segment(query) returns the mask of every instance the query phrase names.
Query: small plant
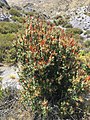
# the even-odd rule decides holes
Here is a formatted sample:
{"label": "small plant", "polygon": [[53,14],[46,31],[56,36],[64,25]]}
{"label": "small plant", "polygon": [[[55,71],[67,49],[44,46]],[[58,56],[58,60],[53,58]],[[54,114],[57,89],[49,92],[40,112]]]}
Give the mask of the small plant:
{"label": "small plant", "polygon": [[63,26],[66,25],[67,22],[62,18],[60,18],[55,20],[54,21],[54,22],[56,26],[61,25]]}
{"label": "small plant", "polygon": [[55,19],[59,19],[63,17],[60,15],[58,15],[53,18]]}
{"label": "small plant", "polygon": [[15,79],[17,77],[13,74],[11,74],[10,77],[11,79]]}
{"label": "small plant", "polygon": [[84,15],[90,16],[90,12],[87,12],[83,14],[86,14]]}
{"label": "small plant", "polygon": [[9,11],[9,12],[11,15],[19,17],[22,16],[22,15],[19,10],[17,10],[13,8],[12,7]]}
{"label": "small plant", "polygon": [[87,52],[83,50],[81,50],[79,54],[79,59],[82,61],[83,65],[83,69],[88,73],[86,74],[90,75],[90,58],[89,60],[90,56],[90,52]]}
{"label": "small plant", "polygon": [[68,23],[62,27],[68,28],[72,28],[72,25]]}
{"label": "small plant", "polygon": [[90,40],[87,40],[84,42],[85,46],[85,47],[90,48]]}
{"label": "small plant", "polygon": [[0,77],[0,83],[2,81],[2,77]]}
{"label": "small plant", "polygon": [[55,18],[54,16],[54,22],[56,26],[61,25],[63,27],[68,28],[72,28],[72,25],[67,22],[69,22],[68,19],[69,19],[67,15],[67,18],[66,16],[64,17],[60,16],[56,16]]}
{"label": "small plant", "polygon": [[15,59],[15,53],[16,55],[15,48],[13,46],[14,40],[16,39],[15,34],[13,34],[7,33],[9,34],[0,34],[0,62],[5,61],[11,62],[10,61]]}
{"label": "small plant", "polygon": [[5,34],[9,33],[18,32],[18,30],[21,26],[15,23],[5,22],[0,22],[0,33]]}
{"label": "small plant", "polygon": [[0,79],[0,101],[2,99],[3,93],[1,84],[2,78],[1,76]]}
{"label": "small plant", "polygon": [[0,85],[0,101],[2,99],[3,93]]}
{"label": "small plant", "polygon": [[25,14],[31,16],[35,16],[35,12],[31,11],[33,12],[25,12]]}
{"label": "small plant", "polygon": [[15,22],[23,23],[23,17],[12,16],[11,19]]}
{"label": "small plant", "polygon": [[82,34],[83,32],[81,29],[77,28],[67,28],[66,30],[66,34],[74,34],[72,35],[77,34]]}
{"label": "small plant", "polygon": [[88,30],[83,34],[86,35],[90,35],[90,30]]}
{"label": "small plant", "polygon": [[15,57],[16,53],[15,49],[13,45],[16,38],[15,32],[16,33],[21,30],[21,25],[19,24],[7,22],[0,22],[0,62],[6,62],[10,63],[8,62],[14,63],[15,61]]}

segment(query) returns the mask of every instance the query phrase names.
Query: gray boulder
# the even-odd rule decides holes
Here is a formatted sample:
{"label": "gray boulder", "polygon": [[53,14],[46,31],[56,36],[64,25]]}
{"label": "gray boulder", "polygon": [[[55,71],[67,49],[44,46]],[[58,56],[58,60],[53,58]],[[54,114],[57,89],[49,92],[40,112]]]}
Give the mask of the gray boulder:
{"label": "gray boulder", "polygon": [[6,0],[0,0],[0,8],[5,7],[8,9],[10,9],[10,7],[7,2]]}

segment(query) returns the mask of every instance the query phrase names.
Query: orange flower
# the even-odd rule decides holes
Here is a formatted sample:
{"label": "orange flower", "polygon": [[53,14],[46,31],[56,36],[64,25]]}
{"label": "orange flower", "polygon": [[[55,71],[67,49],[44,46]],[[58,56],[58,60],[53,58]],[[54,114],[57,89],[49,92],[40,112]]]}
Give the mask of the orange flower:
{"label": "orange flower", "polygon": [[68,46],[64,43],[62,43],[62,46],[65,48]]}
{"label": "orange flower", "polygon": [[30,50],[33,51],[33,47],[31,46],[29,46]]}
{"label": "orange flower", "polygon": [[36,47],[29,46],[31,52],[36,52]]}
{"label": "orange flower", "polygon": [[75,54],[75,50],[73,49],[70,51]]}
{"label": "orange flower", "polygon": [[42,65],[42,62],[40,61],[37,63],[40,65]]}
{"label": "orange flower", "polygon": [[70,43],[71,45],[74,41],[74,39],[71,39]]}
{"label": "orange flower", "polygon": [[90,76],[86,77],[85,81],[89,81],[90,80]]}
{"label": "orange flower", "polygon": [[72,47],[76,44],[74,43],[72,43],[71,46]]}
{"label": "orange flower", "polygon": [[74,39],[72,39],[69,44],[73,47],[75,44],[75,43]]}
{"label": "orange flower", "polygon": [[43,39],[40,43],[41,47],[42,46],[44,45],[46,41],[44,40]]}

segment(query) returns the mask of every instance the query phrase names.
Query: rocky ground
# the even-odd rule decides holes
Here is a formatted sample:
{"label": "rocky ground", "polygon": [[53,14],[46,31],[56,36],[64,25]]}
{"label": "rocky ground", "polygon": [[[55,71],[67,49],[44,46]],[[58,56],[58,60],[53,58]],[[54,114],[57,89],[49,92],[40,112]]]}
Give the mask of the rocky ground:
{"label": "rocky ground", "polygon": [[83,30],[83,32],[81,36],[85,39],[88,40],[86,39],[90,39],[90,35],[85,35],[84,33],[88,30],[90,30],[90,16],[89,16],[84,13],[90,13],[90,9],[89,8],[90,6],[82,6],[84,7],[79,7],[79,8],[73,11],[73,10],[68,12],[67,14],[70,16],[71,16],[70,19],[70,25],[71,23],[74,28],[79,28]]}
{"label": "rocky ground", "polygon": [[19,77],[17,71],[18,73],[18,69],[14,66],[2,65],[0,68],[0,76],[2,79],[2,89],[4,89],[10,87],[14,89],[21,89],[21,87],[19,83]]}
{"label": "rocky ground", "polygon": [[46,16],[50,16],[50,17],[59,13],[64,13],[68,10],[75,9],[79,7],[79,6],[88,5],[90,4],[90,0],[82,0],[84,1],[80,0],[7,0],[7,1],[10,6],[15,5],[17,5],[21,7],[23,6],[24,8],[26,5],[27,9],[34,9],[39,12],[43,12],[41,13],[48,15]]}
{"label": "rocky ground", "polygon": [[32,120],[32,118],[31,114],[30,109],[26,111],[24,107],[20,104],[19,100],[20,96],[19,95],[20,91],[22,88],[19,82],[18,69],[16,66],[2,65],[4,64],[0,63],[0,78],[2,78],[2,80],[0,82],[0,86],[2,87],[3,95],[2,100],[0,97],[0,120],[27,120],[25,119],[30,120]]}

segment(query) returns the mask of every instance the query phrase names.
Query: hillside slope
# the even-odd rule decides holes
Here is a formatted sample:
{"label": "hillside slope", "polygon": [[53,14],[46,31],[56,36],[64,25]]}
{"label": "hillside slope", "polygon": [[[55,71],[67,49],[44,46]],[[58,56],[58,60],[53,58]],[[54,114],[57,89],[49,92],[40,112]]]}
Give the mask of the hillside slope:
{"label": "hillside slope", "polygon": [[21,6],[21,7],[26,5],[28,3],[32,3],[27,5],[30,9],[30,7],[38,11],[48,15],[54,15],[58,13],[58,12],[62,13],[60,12],[64,12],[71,9],[74,9],[80,6],[86,5],[90,5],[90,0],[82,0],[84,1],[80,0],[7,0],[8,4],[12,6],[13,5]]}

